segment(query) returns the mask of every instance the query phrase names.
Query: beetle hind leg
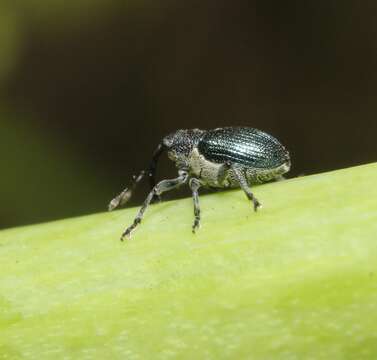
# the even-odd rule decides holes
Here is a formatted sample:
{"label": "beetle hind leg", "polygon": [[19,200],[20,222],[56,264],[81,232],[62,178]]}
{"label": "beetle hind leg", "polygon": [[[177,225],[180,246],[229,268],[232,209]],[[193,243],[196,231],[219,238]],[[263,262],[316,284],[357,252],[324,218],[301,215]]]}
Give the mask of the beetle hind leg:
{"label": "beetle hind leg", "polygon": [[257,211],[262,205],[254,195],[250,189],[249,185],[248,185],[246,177],[243,171],[239,167],[232,165],[232,167],[233,173],[237,181],[244,192],[248,198],[253,203],[254,211]]}

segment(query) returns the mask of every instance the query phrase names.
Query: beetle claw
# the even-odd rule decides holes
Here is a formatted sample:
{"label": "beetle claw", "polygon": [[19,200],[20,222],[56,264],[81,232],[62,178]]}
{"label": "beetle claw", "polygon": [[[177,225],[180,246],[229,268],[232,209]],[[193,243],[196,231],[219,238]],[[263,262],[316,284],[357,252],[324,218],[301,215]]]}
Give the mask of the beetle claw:
{"label": "beetle claw", "polygon": [[253,201],[254,209],[254,210],[256,213],[258,209],[262,207],[261,203],[257,200],[255,198]]}
{"label": "beetle claw", "polygon": [[121,241],[125,241],[124,240],[126,237],[128,241],[129,240],[131,239],[131,230],[130,232],[128,228],[122,235],[120,239]]}
{"label": "beetle claw", "polygon": [[199,219],[198,221],[196,218],[192,227],[192,232],[195,234],[197,230],[199,230],[201,226]]}

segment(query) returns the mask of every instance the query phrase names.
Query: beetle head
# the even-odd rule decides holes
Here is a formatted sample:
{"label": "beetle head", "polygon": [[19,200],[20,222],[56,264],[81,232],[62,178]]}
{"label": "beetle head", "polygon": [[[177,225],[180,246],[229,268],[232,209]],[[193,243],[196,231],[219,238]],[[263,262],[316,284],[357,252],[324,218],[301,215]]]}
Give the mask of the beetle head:
{"label": "beetle head", "polygon": [[162,143],[165,149],[167,150],[169,158],[174,161],[181,161],[186,159],[197,144],[201,137],[204,132],[203,130],[195,129],[190,130],[178,130],[164,137]]}

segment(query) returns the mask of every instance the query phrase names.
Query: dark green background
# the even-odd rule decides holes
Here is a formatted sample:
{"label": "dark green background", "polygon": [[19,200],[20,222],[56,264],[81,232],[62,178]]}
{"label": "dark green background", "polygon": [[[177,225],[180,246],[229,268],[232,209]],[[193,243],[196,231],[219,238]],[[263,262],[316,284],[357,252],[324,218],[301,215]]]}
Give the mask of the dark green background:
{"label": "dark green background", "polygon": [[[377,109],[377,3],[373,1],[231,1],[178,1],[56,0],[22,0],[15,2],[2,2],[0,6],[0,84],[1,88],[0,121],[0,161],[2,165],[0,181],[0,227],[8,227],[105,210],[109,200],[128,183],[130,176],[146,165],[153,150],[163,135],[178,128],[209,128],[227,125],[247,125],[268,131],[281,140],[291,151],[293,162],[292,175],[307,174],[376,161]],[[158,176],[173,176],[174,168],[166,159]],[[132,203],[137,204],[145,194],[146,186],[140,189]]]}

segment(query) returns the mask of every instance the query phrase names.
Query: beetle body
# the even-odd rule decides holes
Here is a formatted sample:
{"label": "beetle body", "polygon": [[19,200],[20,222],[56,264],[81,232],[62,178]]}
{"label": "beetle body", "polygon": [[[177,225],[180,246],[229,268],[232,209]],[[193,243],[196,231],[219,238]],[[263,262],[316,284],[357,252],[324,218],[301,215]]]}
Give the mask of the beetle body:
{"label": "beetle body", "polygon": [[[110,203],[110,210],[126,202],[130,197],[135,186],[146,174],[149,176],[152,190],[148,196],[133,223],[124,233],[122,237],[130,235],[132,231],[140,222],[147,207],[154,197],[164,192],[180,186],[185,183],[189,184],[193,194],[195,219],[193,227],[194,232],[200,225],[200,213],[198,191],[199,187],[216,188],[234,188],[241,187],[249,199],[253,202],[256,211],[260,204],[249,188],[253,184],[281,178],[283,174],[289,171],[291,163],[289,153],[281,143],[271,135],[253,128],[243,127],[225,127],[211,130],[192,129],[188,130],[179,130],[164,137],[154,154],[151,164],[148,170],[140,173],[131,189],[127,188]],[[179,176],[175,179],[162,181],[156,185],[154,179],[157,161],[163,151],[167,151],[168,157],[175,162]]]}
{"label": "beetle body", "polygon": [[164,138],[163,142],[168,150],[168,156],[175,162],[178,168],[186,168],[190,174],[199,179],[202,186],[221,188],[235,188],[240,186],[231,168],[225,176],[221,176],[223,164],[234,164],[241,168],[249,185],[260,183],[277,178],[288,171],[290,167],[289,154],[277,139],[266,133],[256,129],[244,127],[227,127],[206,131],[197,129],[191,130],[180,130]]}

